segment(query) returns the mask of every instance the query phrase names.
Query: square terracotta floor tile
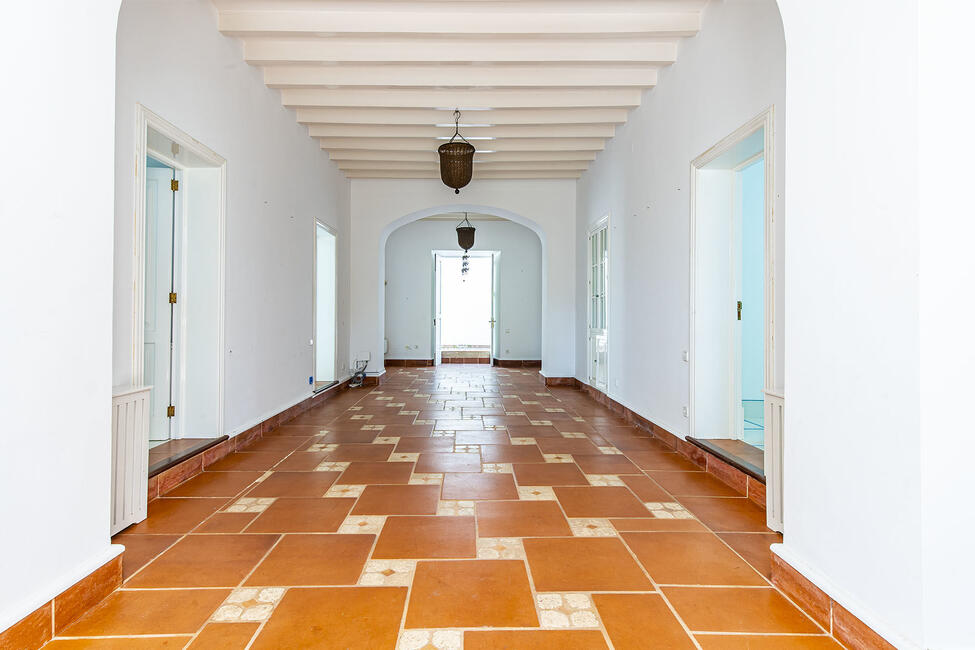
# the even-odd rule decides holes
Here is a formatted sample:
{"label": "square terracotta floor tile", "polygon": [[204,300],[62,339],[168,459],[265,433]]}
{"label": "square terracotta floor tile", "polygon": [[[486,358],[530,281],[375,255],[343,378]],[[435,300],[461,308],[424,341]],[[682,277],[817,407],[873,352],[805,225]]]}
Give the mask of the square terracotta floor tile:
{"label": "square terracotta floor tile", "polygon": [[610,474],[625,475],[629,474],[643,476],[641,470],[624,456],[618,455],[599,453],[594,455],[585,455],[573,454],[573,458],[582,471],[587,474]]}
{"label": "square terracotta floor tile", "polygon": [[377,437],[385,432],[378,430],[363,430],[359,424],[355,429],[339,431],[331,431],[318,440],[325,444],[349,444],[354,443],[367,444],[371,443]]}
{"label": "square terracotta floor tile", "polygon": [[336,532],[355,502],[355,498],[278,498],[246,529],[246,533],[269,533]]}
{"label": "square terracotta floor tile", "polygon": [[554,491],[565,512],[568,517],[595,517],[599,518],[618,517],[646,517],[649,513],[643,503],[636,499],[627,487],[553,487]]}
{"label": "square terracotta floor tile", "polygon": [[536,538],[524,540],[524,546],[536,591],[652,591],[653,587],[641,568],[618,538],[602,537],[585,538]]}
{"label": "square terracotta floor tile", "polygon": [[257,564],[278,539],[278,535],[244,535],[222,534],[218,535],[191,535],[183,538],[128,581],[126,586],[135,588],[184,587],[233,587],[239,584]]}
{"label": "square terracotta floor tile", "polygon": [[679,649],[684,648],[691,649],[696,647],[690,637],[658,594],[593,594],[593,600],[614,647],[618,650],[641,650],[648,647],[648,640],[652,640],[653,647]]}
{"label": "square terracotta floor tile", "polygon": [[421,473],[471,472],[480,472],[481,468],[480,454],[474,453],[454,453],[422,452],[416,464],[416,472]]}
{"label": "square terracotta floor tile", "polygon": [[654,531],[677,532],[709,532],[705,526],[695,519],[670,519],[651,517],[647,518],[610,519],[610,523],[620,532],[641,532]]}
{"label": "square terracotta floor tile", "polygon": [[372,555],[376,559],[429,559],[452,558],[474,558],[476,554],[476,544],[475,519],[471,517],[433,516],[393,516],[387,518]]}
{"label": "square terracotta floor tile", "polygon": [[195,634],[230,593],[231,589],[182,589],[178,590],[158,590],[114,591],[84,616],[61,633],[64,637],[169,634]]}
{"label": "square terracotta floor tile", "polygon": [[261,623],[253,622],[245,623],[211,623],[206,625],[187,650],[244,650],[259,627]]}
{"label": "square terracotta floor tile", "polygon": [[407,484],[412,473],[414,464],[409,462],[352,462],[335,483],[339,484],[374,485]]}
{"label": "square terracotta floor tile", "polygon": [[633,552],[655,582],[659,584],[763,586],[768,584],[759,574],[712,533],[658,532],[633,532],[621,534],[622,539]]}
{"label": "square terracotta floor tile", "polygon": [[289,472],[275,471],[267,478],[258,484],[247,493],[247,497],[322,497],[341,474],[340,472]]}
{"label": "square terracotta floor tile", "polygon": [[518,493],[512,475],[503,473],[448,473],[444,475],[442,489],[442,499],[453,500],[518,500]]}
{"label": "square terracotta floor tile", "polygon": [[192,534],[235,533],[240,533],[258,516],[258,512],[219,512],[214,514],[191,531]]}
{"label": "square terracotta floor tile", "polygon": [[551,501],[496,501],[492,502],[477,502],[476,508],[479,537],[521,537],[572,536],[571,529],[558,503]]}
{"label": "square terracotta floor tile", "polygon": [[228,472],[206,471],[183,483],[167,493],[166,497],[232,497],[240,493],[253,482],[262,476],[264,472]]}
{"label": "square terracotta floor tile", "polygon": [[408,608],[405,627],[410,628],[462,627],[538,627],[538,621],[524,563],[518,560],[461,560],[457,561],[420,561],[417,565]]}
{"label": "square terracotta floor tile", "polygon": [[[42,647],[46,650],[175,650],[181,648],[194,637],[187,635],[185,636],[150,637],[106,637],[95,639],[56,639]],[[243,649],[245,645],[236,646]],[[221,646],[212,646],[219,649]],[[199,648],[194,644],[193,648]]]}
{"label": "square terracotta floor tile", "polygon": [[771,532],[766,525],[766,511],[756,505],[749,499],[744,497],[734,498],[680,497],[678,501],[711,529],[717,532]]}
{"label": "square terracotta floor tile", "polygon": [[489,631],[469,630],[464,632],[464,650],[497,650],[501,649],[520,650],[596,650],[609,647],[605,643],[602,633],[596,630],[580,630],[576,631],[560,630],[505,630]]}
{"label": "square terracotta floor tile", "polygon": [[368,485],[359,498],[351,514],[358,515],[436,515],[440,492],[440,485],[406,485],[400,486]]}
{"label": "square terracotta floor tile", "polygon": [[249,452],[245,451],[230,454],[213,464],[207,467],[207,471],[264,471],[274,466],[290,453],[286,451]]}
{"label": "square terracotta floor tile", "polygon": [[395,453],[445,452],[451,452],[454,446],[453,440],[449,438],[434,438],[406,437],[400,439],[395,448]]}
{"label": "square terracotta floor tile", "polygon": [[771,581],[771,567],[772,563],[770,545],[782,542],[782,536],[778,533],[721,533],[717,535],[730,546],[760,573]]}
{"label": "square terracotta floor tile", "polygon": [[496,445],[505,445],[510,444],[510,440],[506,431],[502,430],[492,430],[488,431],[458,431],[455,440],[456,444],[475,445],[489,444]]}
{"label": "square terracotta floor tile", "polygon": [[702,471],[652,471],[647,474],[664,489],[675,496],[741,497],[743,496],[712,475]]}
{"label": "square terracotta floor tile", "polygon": [[560,438],[538,438],[537,445],[540,451],[544,454],[595,455],[601,454],[598,448],[587,439],[567,438],[563,438],[560,433]]}
{"label": "square terracotta floor tile", "polygon": [[324,461],[328,454],[327,452],[320,452],[296,451],[275,466],[275,472],[309,472],[313,471]]}
{"label": "square terracotta floor tile", "polygon": [[771,588],[766,589],[723,587],[666,587],[662,591],[690,630],[697,632],[730,632],[822,634],[822,629],[777,591]]}
{"label": "square terracotta floor tile", "polygon": [[571,485],[588,486],[589,482],[584,475],[574,463],[533,463],[529,464],[515,463],[512,470],[519,486],[562,486]]}
{"label": "square terracotta floor tile", "polygon": [[842,646],[829,636],[794,636],[772,635],[724,635],[700,634],[695,636],[703,650],[842,650]]}
{"label": "square terracotta floor tile", "polygon": [[536,445],[509,445],[481,445],[481,460],[486,463],[544,463],[544,458]]}
{"label": "square terracotta floor tile", "polygon": [[328,453],[327,460],[335,462],[364,461],[386,461],[393,451],[395,445],[389,444],[339,444],[336,449]]}
{"label": "square terracotta floor tile", "polygon": [[229,501],[227,498],[159,498],[148,502],[147,519],[126,529],[125,534],[144,533],[154,534],[177,533],[187,533]]}
{"label": "square terracotta floor tile", "polygon": [[374,535],[346,535],[290,534],[284,536],[247,579],[246,584],[254,586],[300,586],[351,585],[356,583],[375,540]]}
{"label": "square terracotta floor tile", "polygon": [[642,502],[666,502],[674,500],[672,496],[651,479],[644,475],[624,475],[620,477],[623,482],[636,496]]}
{"label": "square terracotta floor tile", "polygon": [[406,587],[341,587],[337,588],[293,588],[288,590],[250,648],[257,650],[279,650],[283,648],[294,648],[332,650],[375,650],[381,648],[395,648],[407,592]]}
{"label": "square terracotta floor tile", "polygon": [[180,537],[176,535],[149,535],[127,534],[113,538],[112,543],[124,545],[125,551],[123,557],[123,580],[126,579],[146,564],[152,559],[174,544]]}
{"label": "square terracotta floor tile", "polygon": [[547,438],[563,439],[560,431],[551,425],[512,425],[507,427],[507,431],[510,438],[514,438],[529,437],[538,439]]}

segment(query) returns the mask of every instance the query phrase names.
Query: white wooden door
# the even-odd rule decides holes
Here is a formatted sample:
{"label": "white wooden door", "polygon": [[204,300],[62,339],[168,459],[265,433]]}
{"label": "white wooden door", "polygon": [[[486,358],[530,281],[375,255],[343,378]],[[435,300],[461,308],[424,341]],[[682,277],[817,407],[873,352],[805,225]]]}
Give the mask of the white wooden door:
{"label": "white wooden door", "polygon": [[149,440],[153,442],[169,440],[172,435],[172,418],[168,416],[168,407],[174,404],[174,369],[175,305],[170,302],[170,293],[177,290],[175,246],[177,233],[175,226],[175,194],[171,184],[175,177],[174,169],[159,167],[147,167],[146,174],[145,309],[144,366],[145,383],[152,386],[149,411]]}
{"label": "white wooden door", "polygon": [[493,363],[493,359],[500,356],[500,265],[499,253],[491,253],[491,262],[492,266],[491,273],[492,282],[491,287],[491,350],[489,359],[489,363]]}
{"label": "white wooden door", "polygon": [[442,332],[442,259],[440,255],[435,255],[434,299],[434,312],[433,316],[434,334],[434,364],[439,366],[442,362],[441,344]]}
{"label": "white wooden door", "polygon": [[588,323],[588,342],[589,384],[605,393],[608,385],[608,342],[607,307],[608,285],[608,229],[605,223],[590,233],[588,254],[589,260],[588,292],[589,296]]}

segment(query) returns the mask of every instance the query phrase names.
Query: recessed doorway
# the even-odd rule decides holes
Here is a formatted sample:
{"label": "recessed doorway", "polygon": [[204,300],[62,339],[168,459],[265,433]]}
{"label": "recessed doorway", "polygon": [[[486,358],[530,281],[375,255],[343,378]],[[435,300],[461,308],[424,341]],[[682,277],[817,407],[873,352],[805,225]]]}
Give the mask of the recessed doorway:
{"label": "recessed doorway", "polygon": [[314,310],[315,334],[313,341],[314,345],[314,367],[313,388],[317,392],[336,384],[336,349],[337,343],[336,326],[336,236],[328,226],[316,221],[315,254]]}
{"label": "recessed doorway", "polygon": [[497,253],[489,251],[469,252],[466,256],[461,252],[441,251],[435,253],[434,302],[434,340],[435,364],[448,363],[491,363],[495,346],[497,317],[496,296]]}

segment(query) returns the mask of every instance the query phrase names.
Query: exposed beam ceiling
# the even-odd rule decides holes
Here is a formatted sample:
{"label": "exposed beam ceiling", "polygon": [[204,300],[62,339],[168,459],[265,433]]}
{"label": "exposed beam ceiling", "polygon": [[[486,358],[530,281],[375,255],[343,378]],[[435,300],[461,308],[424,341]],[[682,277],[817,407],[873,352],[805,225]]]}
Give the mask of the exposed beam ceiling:
{"label": "exposed beam ceiling", "polygon": [[222,33],[242,39],[245,61],[262,68],[266,85],[280,90],[282,105],[296,110],[296,117],[349,178],[439,178],[436,150],[453,132],[453,109],[462,110],[461,131],[477,149],[474,178],[578,178],[648,89],[656,85],[659,69],[676,61],[680,39],[696,34],[706,0],[214,0]]}

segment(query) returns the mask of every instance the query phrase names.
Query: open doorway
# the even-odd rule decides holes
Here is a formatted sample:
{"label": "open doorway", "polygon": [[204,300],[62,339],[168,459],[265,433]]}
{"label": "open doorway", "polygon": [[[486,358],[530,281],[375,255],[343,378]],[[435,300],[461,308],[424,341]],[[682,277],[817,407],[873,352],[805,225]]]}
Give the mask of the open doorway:
{"label": "open doorway", "polygon": [[691,222],[691,268],[690,397],[689,412],[691,437],[707,440],[765,472],[762,451],[766,445],[764,421],[765,398],[774,361],[774,261],[770,251],[774,240],[772,214],[771,109],[712,147],[692,163],[693,195]]}
{"label": "open doorway", "polygon": [[435,364],[448,363],[491,363],[495,343],[496,307],[496,293],[497,253],[487,251],[469,252],[466,257],[460,252],[442,251],[434,253],[434,344]]}
{"label": "open doorway", "polygon": [[315,280],[314,307],[315,321],[314,354],[315,372],[313,380],[313,387],[316,392],[328,388],[336,383],[336,347],[337,343],[336,330],[336,237],[329,227],[316,220],[315,255]]}

